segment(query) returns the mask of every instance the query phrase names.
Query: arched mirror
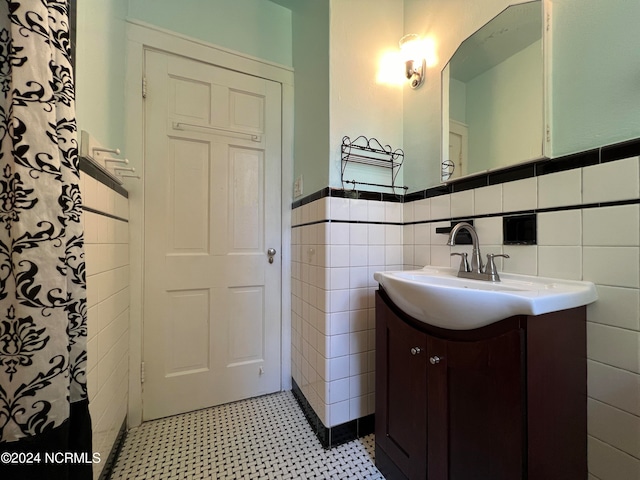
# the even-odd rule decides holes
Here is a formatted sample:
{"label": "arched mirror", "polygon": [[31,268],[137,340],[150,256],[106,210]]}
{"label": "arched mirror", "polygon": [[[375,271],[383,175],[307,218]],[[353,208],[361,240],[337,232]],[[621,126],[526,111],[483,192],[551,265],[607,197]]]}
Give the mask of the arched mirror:
{"label": "arched mirror", "polygon": [[442,181],[448,181],[545,157],[545,107],[543,21],[543,1],[537,0],[508,7],[463,42],[443,70],[442,86],[443,116]]}

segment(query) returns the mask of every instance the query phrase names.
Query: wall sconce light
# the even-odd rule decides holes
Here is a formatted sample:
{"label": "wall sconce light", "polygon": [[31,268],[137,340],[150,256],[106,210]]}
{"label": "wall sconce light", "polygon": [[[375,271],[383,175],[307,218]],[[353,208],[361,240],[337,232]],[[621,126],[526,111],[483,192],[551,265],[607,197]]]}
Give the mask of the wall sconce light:
{"label": "wall sconce light", "polygon": [[406,78],[410,80],[410,85],[412,89],[418,88],[424,81],[424,74],[426,70],[426,61],[423,54],[420,50],[421,43],[417,34],[409,34],[402,37],[399,42],[402,57],[405,63],[405,72]]}

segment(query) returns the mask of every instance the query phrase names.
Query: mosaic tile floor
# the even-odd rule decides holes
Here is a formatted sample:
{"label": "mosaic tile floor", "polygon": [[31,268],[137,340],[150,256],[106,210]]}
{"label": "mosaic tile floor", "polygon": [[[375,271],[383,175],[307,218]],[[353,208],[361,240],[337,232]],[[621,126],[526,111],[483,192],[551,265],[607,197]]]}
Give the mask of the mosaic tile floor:
{"label": "mosaic tile floor", "polygon": [[370,435],[325,451],[306,421],[291,391],[251,399],[145,423],[127,434],[123,447],[112,471],[111,480],[135,480],[274,479],[327,479],[334,480],[367,479],[385,480],[374,464],[374,436]]}

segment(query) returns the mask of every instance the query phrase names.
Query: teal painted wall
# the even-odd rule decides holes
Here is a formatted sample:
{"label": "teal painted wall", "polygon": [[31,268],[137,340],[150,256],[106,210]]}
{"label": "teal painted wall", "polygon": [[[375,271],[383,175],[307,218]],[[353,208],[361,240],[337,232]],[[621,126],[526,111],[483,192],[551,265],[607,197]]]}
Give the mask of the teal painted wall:
{"label": "teal painted wall", "polygon": [[292,65],[291,48],[292,44],[291,11],[270,1],[261,0],[129,0],[129,17],[230,49],[235,50],[265,60],[288,66]]}
{"label": "teal painted wall", "polygon": [[321,190],[329,184],[329,162],[330,114],[329,99],[330,93],[329,68],[329,0],[277,0],[281,4],[292,10],[292,33],[293,43],[292,56],[295,73],[294,106],[294,179],[303,176],[303,196]]}
{"label": "teal painted wall", "polygon": [[76,93],[76,105],[78,130],[88,130],[103,146],[124,149],[124,111],[125,53],[127,0],[81,0],[77,2]]}
{"label": "teal painted wall", "polygon": [[82,0],[77,2],[76,101],[78,128],[87,131],[103,145],[123,149],[125,116],[124,93],[126,46],[126,18],[135,19],[269,61],[290,66],[292,62],[292,44],[291,13],[288,9],[265,0],[184,0],[179,2],[166,0]]}
{"label": "teal painted wall", "polygon": [[[385,51],[397,49],[397,43],[402,34],[402,0],[272,0],[292,10],[293,30],[293,66],[295,70],[295,94],[294,179],[302,175],[304,187],[302,197],[328,187],[341,188],[341,138],[346,135],[354,139],[360,135],[376,138],[394,149],[402,147],[402,86],[381,84],[377,78],[381,56]],[[387,169],[357,166],[344,173],[346,178],[371,183],[391,184],[391,172]],[[378,187],[358,185],[359,190],[382,190]],[[396,182],[402,184],[401,171]]]}
{"label": "teal painted wall", "polygon": [[[91,132],[103,145],[124,146],[124,98],[125,20],[127,16],[270,61],[295,66],[295,121],[294,176],[303,175],[305,195],[330,185],[332,147],[331,91],[330,66],[331,6],[329,0],[277,0],[279,4],[263,0],[187,0],[180,2],[165,0],[88,0],[78,2],[77,91],[78,128]],[[637,66],[640,62],[640,31],[636,24],[640,14],[640,2],[620,0],[552,0],[551,100],[552,156],[559,156],[640,136],[640,90]],[[404,31],[434,36],[440,61],[428,70],[426,84],[416,91],[404,88],[404,103],[388,102],[388,108],[402,111],[403,147],[405,151],[404,176],[412,192],[438,184],[442,124],[440,106],[440,72],[461,41],[510,2],[506,0],[492,0],[481,8],[469,0],[463,17],[449,0],[404,0]],[[352,80],[344,78],[339,85]],[[341,114],[338,124],[345,122]]]}
{"label": "teal painted wall", "polygon": [[552,0],[552,144],[553,156],[559,156],[634,138],[640,137],[640,2],[628,0]]}

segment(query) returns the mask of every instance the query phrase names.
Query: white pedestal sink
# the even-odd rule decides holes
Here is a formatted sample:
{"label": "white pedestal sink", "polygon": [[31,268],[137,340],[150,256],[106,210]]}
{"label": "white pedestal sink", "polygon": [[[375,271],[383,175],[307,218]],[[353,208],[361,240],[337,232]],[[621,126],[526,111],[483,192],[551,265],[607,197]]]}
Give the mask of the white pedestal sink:
{"label": "white pedestal sink", "polygon": [[438,327],[456,330],[465,330],[479,328],[515,315],[537,315],[586,305],[598,299],[594,283],[523,275],[500,273],[501,281],[494,283],[486,281],[457,278],[457,269],[452,268],[427,266],[420,270],[402,271],[376,272],[374,277],[387,293],[393,302],[407,314],[421,321]]}

